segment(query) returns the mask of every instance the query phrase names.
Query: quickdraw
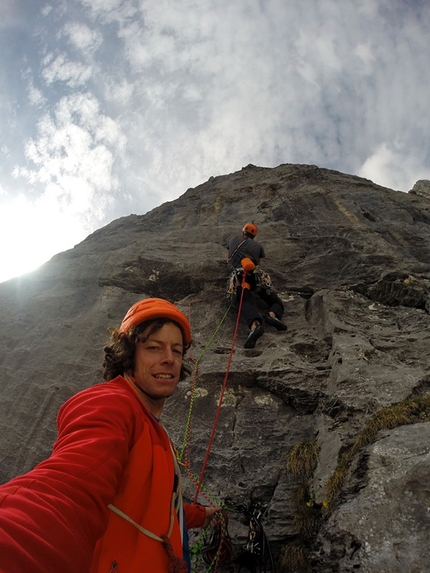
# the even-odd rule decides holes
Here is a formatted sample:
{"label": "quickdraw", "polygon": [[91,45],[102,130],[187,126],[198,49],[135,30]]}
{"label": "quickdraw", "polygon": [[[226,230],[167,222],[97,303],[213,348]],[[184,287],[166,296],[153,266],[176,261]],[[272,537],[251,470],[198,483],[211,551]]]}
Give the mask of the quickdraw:
{"label": "quickdraw", "polygon": [[263,528],[262,521],[267,505],[260,503],[255,503],[248,505],[236,505],[226,502],[229,510],[245,514],[248,524],[248,532],[246,542],[238,553],[234,555],[231,539],[227,530],[228,521],[227,514],[223,511],[216,526],[209,532],[205,532],[202,542],[199,546],[199,551],[208,567],[206,573],[211,571],[215,572],[219,566],[231,563],[238,566],[237,573],[245,570],[251,573],[276,573],[274,560],[270,545]]}
{"label": "quickdraw", "polygon": [[244,568],[248,570],[252,573],[276,573],[272,551],[262,525],[262,518],[267,508],[266,504],[257,503],[249,505],[236,505],[235,510],[245,514],[249,520],[248,525],[248,534],[247,539],[240,553],[234,558],[234,562],[239,565],[238,573]]}
{"label": "quickdraw", "polygon": [[[263,289],[267,291],[272,291],[273,287],[270,275],[267,272],[260,268],[256,267],[252,274],[254,278],[256,287],[258,289]],[[243,268],[236,268],[230,275],[228,282],[227,289],[228,295],[233,295],[236,291],[237,287],[241,286],[242,281],[242,277],[244,273]]]}

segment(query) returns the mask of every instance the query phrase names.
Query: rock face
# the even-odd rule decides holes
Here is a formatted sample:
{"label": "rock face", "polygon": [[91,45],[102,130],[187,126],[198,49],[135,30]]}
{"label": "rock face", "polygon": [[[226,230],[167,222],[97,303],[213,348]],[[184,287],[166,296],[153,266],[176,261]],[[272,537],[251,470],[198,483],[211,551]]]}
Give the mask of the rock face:
{"label": "rock face", "polygon": [[418,180],[415,184],[411,192],[428,199],[430,198],[430,181],[428,180]]}
{"label": "rock face", "polygon": [[324,536],[325,552],[332,551],[338,543],[339,531],[348,532],[351,540],[342,547],[339,557],[339,569],[343,571],[389,571],[393,573],[426,571],[430,562],[430,549],[428,543],[428,537],[430,522],[428,502],[430,494],[429,476],[430,472],[430,424],[417,423],[411,426],[403,426],[390,431],[381,433],[380,439],[369,448],[367,465],[368,481],[365,488],[361,489],[354,498],[340,506],[328,525]]}
{"label": "rock face", "polygon": [[[203,485],[217,501],[228,500],[229,506],[259,502],[268,506],[262,522],[278,560],[278,571],[365,572],[429,571],[428,539],[430,534],[429,439],[430,435],[430,198],[423,192],[403,193],[380,187],[367,180],[311,166],[285,164],[273,169],[249,166],[234,174],[216,177],[143,216],[129,215],[96,232],[72,250],[59,254],[33,274],[0,285],[1,347],[0,453],[2,482],[26,471],[48,455],[56,434],[55,419],[59,406],[74,393],[101,380],[102,351],[108,326],[117,326],[131,303],[149,296],[166,297],[189,315],[193,331],[192,357],[198,362],[188,443],[190,471],[199,476],[226,371],[235,327],[236,311],[227,294],[226,243],[249,220],[256,224],[267,255],[263,265],[284,302],[287,333],[268,327],[254,349],[245,350],[246,325],[240,325],[217,428]],[[164,422],[180,451],[185,450],[184,435],[191,399],[190,380],[182,382],[164,410]],[[296,445],[316,444],[317,458],[308,472],[287,470],[287,458]],[[247,529],[243,516],[231,510],[229,527],[237,552],[245,542]],[[185,495],[192,500],[195,487],[185,478]]]}

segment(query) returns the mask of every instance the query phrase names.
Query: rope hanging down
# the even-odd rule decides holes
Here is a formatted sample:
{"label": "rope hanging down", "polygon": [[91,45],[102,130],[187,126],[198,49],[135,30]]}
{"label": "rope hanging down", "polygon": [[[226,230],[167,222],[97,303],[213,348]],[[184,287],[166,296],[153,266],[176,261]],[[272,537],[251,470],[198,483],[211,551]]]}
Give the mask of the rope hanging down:
{"label": "rope hanging down", "polygon": [[[231,300],[229,305],[211,337],[196,360],[192,355],[192,351],[190,351],[190,360],[195,363],[194,369],[192,374],[190,396],[190,402],[181,450],[177,454],[178,463],[185,467],[189,478],[194,487],[197,487],[198,481],[198,477],[191,470],[189,451],[189,446],[191,430],[191,424],[195,395],[197,375],[198,376],[199,363],[215,338],[219,330],[223,324],[233,304]],[[220,502],[214,498],[214,496],[202,486],[201,494],[211,506],[220,506]],[[191,308],[193,304],[204,302],[225,296],[226,295],[220,295],[216,296],[195,300],[188,303],[188,319],[191,324]]]}
{"label": "rope hanging down", "polygon": [[244,271],[242,278],[242,284],[241,293],[236,322],[231,348],[226,371],[220,395],[213,425],[210,437],[202,467],[194,498],[194,503],[197,503],[197,499],[202,485],[204,475],[208,461],[219,417],[224,395],[226,388],[236,341],[239,325],[244,291],[244,287],[246,275]]}
{"label": "rope hanging down", "polygon": [[[226,372],[221,391],[217,409],[208,445],[199,480],[190,472],[189,455],[189,439],[195,387],[199,363],[221,327],[230,309],[231,304],[217,327],[214,333],[196,361],[192,381],[190,406],[180,460],[185,452],[185,463],[190,479],[197,486],[194,500],[196,504],[199,493],[212,505],[218,505],[204,487],[202,483],[215,433],[226,388],[236,341],[239,325],[246,279],[246,272],[242,274],[241,293],[233,339]],[[227,526],[229,521],[227,515],[223,509],[218,515],[218,523],[211,531],[208,538],[208,527],[200,541],[192,551],[195,558],[200,554],[208,566],[207,573],[211,572],[216,573],[219,566],[232,562],[233,556],[233,549]],[[259,566],[261,573],[263,569],[275,572],[273,558],[268,541],[265,535],[259,519],[262,513],[254,507],[254,511],[250,512],[249,533],[247,542],[242,551],[234,560],[239,564],[241,569],[244,565]],[[188,312],[191,313],[191,304]]]}
{"label": "rope hanging down", "polygon": [[[199,363],[213,341],[226,318],[231,308],[231,302],[224,315],[204,348],[196,360],[192,376],[191,385],[191,396],[190,403],[182,446],[179,456],[179,461],[182,461],[185,453],[185,459],[184,463],[188,468],[189,462],[189,439],[190,435],[191,421],[195,395],[195,388]],[[191,311],[191,304],[190,302],[189,317],[189,321],[191,322],[190,309]],[[193,360],[192,356],[189,357]],[[193,302],[199,302],[198,300]]]}

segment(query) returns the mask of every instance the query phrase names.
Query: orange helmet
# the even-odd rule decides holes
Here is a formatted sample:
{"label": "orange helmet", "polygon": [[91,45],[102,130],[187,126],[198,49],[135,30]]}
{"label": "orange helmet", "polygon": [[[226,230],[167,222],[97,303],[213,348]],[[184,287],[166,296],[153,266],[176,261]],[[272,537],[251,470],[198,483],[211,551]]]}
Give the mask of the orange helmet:
{"label": "orange helmet", "polygon": [[180,327],[182,331],[184,339],[184,344],[187,345],[191,342],[191,328],[189,322],[184,313],[179,310],[175,305],[163,299],[157,298],[148,298],[135,303],[127,312],[121,324],[119,331],[121,333],[126,333],[130,328],[148,320],[159,318],[168,318],[177,323]]}
{"label": "orange helmet", "polygon": [[242,231],[251,235],[254,237],[257,235],[258,230],[256,226],[252,223],[246,223],[243,228]]}

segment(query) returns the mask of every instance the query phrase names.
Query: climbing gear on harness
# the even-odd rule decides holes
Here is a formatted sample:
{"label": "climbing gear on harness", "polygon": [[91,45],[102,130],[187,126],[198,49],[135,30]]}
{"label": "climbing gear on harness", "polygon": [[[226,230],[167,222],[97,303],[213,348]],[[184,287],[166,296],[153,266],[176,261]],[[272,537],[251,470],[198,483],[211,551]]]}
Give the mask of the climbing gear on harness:
{"label": "climbing gear on harness", "polygon": [[257,288],[261,288],[267,291],[271,291],[273,288],[271,280],[269,273],[268,273],[262,269],[257,269],[256,276],[256,284]]}
{"label": "climbing gear on harness", "polygon": [[252,223],[246,223],[243,228],[242,231],[243,232],[248,233],[254,237],[257,235],[258,231],[257,226]]}
{"label": "climbing gear on harness", "polygon": [[274,561],[269,542],[266,536],[261,521],[263,515],[268,505],[260,503],[255,503],[248,505],[238,505],[232,508],[239,512],[244,513],[249,519],[248,537],[241,552],[236,556],[234,560],[239,566],[238,573],[245,567],[245,568],[253,573],[275,573]]}
{"label": "climbing gear on harness", "polygon": [[273,317],[268,314],[263,317],[265,321],[268,325],[274,326],[278,331],[283,331],[287,330],[287,325],[286,325],[280,321],[277,317]]}
{"label": "climbing gear on harness", "polygon": [[166,300],[157,298],[149,298],[137,302],[128,310],[121,324],[119,331],[121,333],[126,333],[130,328],[148,320],[159,318],[168,318],[180,325],[184,338],[184,342],[187,346],[191,341],[191,329],[190,324],[185,315],[174,305]]}
{"label": "climbing gear on harness", "polygon": [[245,349],[255,348],[256,343],[259,338],[264,334],[264,325],[260,324],[253,330],[251,330],[245,343],[244,346]]}
{"label": "climbing gear on harness", "polygon": [[225,511],[222,511],[217,514],[216,513],[217,521],[216,525],[211,528],[208,535],[205,537],[203,545],[201,549],[202,557],[204,561],[207,565],[215,565],[215,568],[221,565],[224,565],[232,561],[233,553],[233,549],[231,539],[228,530],[228,517]]}
{"label": "climbing gear on harness", "polygon": [[[255,290],[262,289],[267,290],[265,291],[270,292],[273,288],[270,276],[267,272],[257,267],[249,274],[251,274],[253,282],[255,282]],[[243,271],[242,267],[234,269],[229,278],[227,286],[228,295],[233,295],[235,292],[238,286],[241,286]],[[250,282],[247,281],[247,284],[250,285]]]}
{"label": "climbing gear on harness", "polygon": [[[228,285],[228,295],[234,295],[238,287],[242,285],[244,277],[246,274],[241,267],[234,270],[231,274],[229,278]],[[248,283],[244,285],[247,289],[250,285]],[[256,269],[252,272],[256,273]]]}

